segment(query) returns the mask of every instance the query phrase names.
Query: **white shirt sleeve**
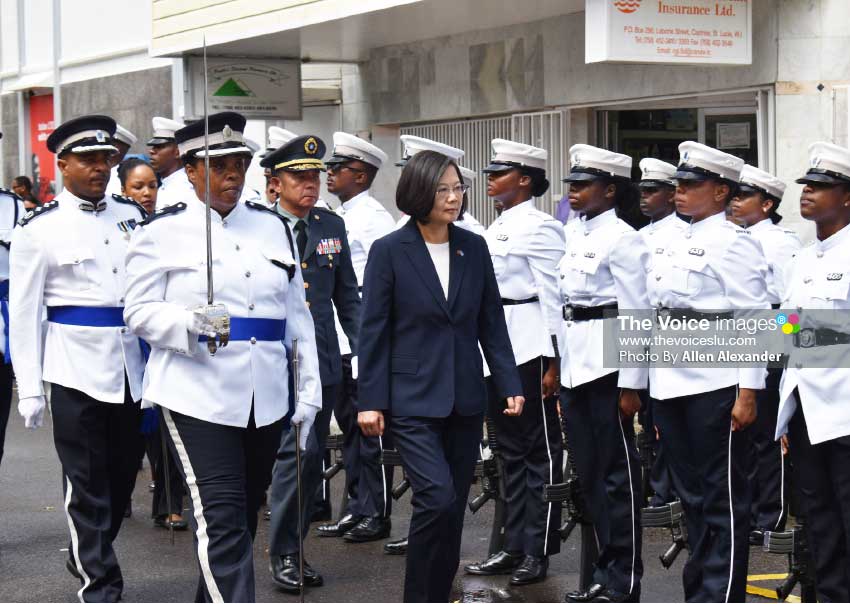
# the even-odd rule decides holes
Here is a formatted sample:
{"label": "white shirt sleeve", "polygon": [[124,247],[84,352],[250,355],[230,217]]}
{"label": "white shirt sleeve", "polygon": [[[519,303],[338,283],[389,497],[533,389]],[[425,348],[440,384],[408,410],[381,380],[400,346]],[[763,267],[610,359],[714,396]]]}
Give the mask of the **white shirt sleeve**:
{"label": "white shirt sleeve", "polygon": [[563,337],[562,305],[559,282],[559,265],[566,251],[566,241],[563,227],[558,221],[547,221],[542,223],[536,232],[531,238],[525,254],[534,280],[544,318],[546,330],[549,336],[549,352],[546,356],[553,357],[558,356],[551,342],[554,335],[560,343]]}

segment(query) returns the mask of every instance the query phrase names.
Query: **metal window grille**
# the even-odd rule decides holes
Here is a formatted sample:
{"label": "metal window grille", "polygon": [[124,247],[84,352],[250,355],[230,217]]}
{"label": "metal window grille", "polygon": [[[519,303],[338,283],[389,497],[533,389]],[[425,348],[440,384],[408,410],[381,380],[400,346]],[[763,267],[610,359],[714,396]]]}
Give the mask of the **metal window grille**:
{"label": "metal window grille", "polygon": [[563,176],[567,152],[565,148],[568,140],[569,111],[550,111],[489,118],[451,121],[428,124],[405,126],[400,129],[401,133],[427,138],[465,150],[462,166],[477,171],[478,175],[469,194],[469,210],[486,227],[497,217],[492,203],[486,194],[486,178],[480,171],[488,164],[491,156],[490,141],[495,138],[504,138],[544,148],[549,152],[547,176],[551,183],[550,190],[539,201],[539,208],[552,214],[561,196],[562,187],[560,180]]}

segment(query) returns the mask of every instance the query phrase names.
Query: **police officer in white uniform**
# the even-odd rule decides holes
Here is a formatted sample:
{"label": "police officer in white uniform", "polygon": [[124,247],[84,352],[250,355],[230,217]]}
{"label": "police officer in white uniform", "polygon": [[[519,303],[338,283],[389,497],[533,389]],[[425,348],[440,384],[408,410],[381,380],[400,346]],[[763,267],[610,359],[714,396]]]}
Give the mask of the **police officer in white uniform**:
{"label": "police officer in white uniform", "polygon": [[[684,486],[680,494],[687,522],[690,554],[682,575],[686,601],[744,601],[748,564],[749,492],[746,473],[751,452],[746,429],[756,418],[756,391],[765,387],[765,367],[738,368],[727,366],[703,368],[683,363],[669,368],[650,367],[650,392],[654,400],[655,419],[675,480]],[[688,227],[672,239],[664,255],[654,255],[648,282],[649,298],[656,301],[660,314],[678,318],[715,320],[736,310],[769,308],[766,281],[767,265],[759,244],[749,233],[726,220],[725,208],[734,194],[744,162],[737,157],[688,140],[679,146],[681,158],[675,177],[677,181],[676,206],[679,213],[690,218]],[[664,354],[654,344],[650,352]]]}
{"label": "police officer in white uniform", "polygon": [[[327,537],[343,537],[348,542],[364,542],[387,538],[391,529],[390,517],[392,509],[392,468],[381,464],[381,453],[384,447],[391,448],[390,432],[380,437],[366,437],[360,431],[357,424],[357,394],[356,390],[357,362],[342,329],[338,329],[340,347],[343,357],[343,388],[339,403],[333,411],[347,441],[343,452],[349,498],[348,509],[343,511],[338,521],[318,527],[319,535]],[[369,189],[378,171],[387,160],[387,155],[378,147],[353,135],[343,132],[335,132],[333,136],[334,146],[332,157],[327,160],[327,189],[343,203],[336,211],[344,218],[358,288],[362,288],[364,271],[369,252],[374,241],[394,230],[394,222],[390,214],[370,193]]]}
{"label": "police officer in white uniform", "polygon": [[[395,164],[399,167],[403,167],[409,159],[419,152],[426,150],[435,151],[449,157],[459,165],[464,183],[471,188],[478,176],[476,172],[470,169],[460,166],[459,163],[465,154],[463,150],[433,140],[411,135],[402,135],[400,139],[404,147],[402,160]],[[481,224],[466,207],[460,218],[455,222],[457,226],[483,236],[486,230]],[[403,214],[396,224],[396,228],[400,228],[409,221],[409,217]]]}
{"label": "police officer in white uniform", "polygon": [[13,230],[18,221],[25,213],[23,202],[18,196],[11,191],[0,188],[0,320],[2,320],[2,331],[0,331],[0,352],[2,352],[2,361],[0,361],[0,464],[2,462],[6,429],[11,407],[13,376],[9,343],[8,301],[9,295],[9,255]]}
{"label": "police officer in white uniform", "polygon": [[113,138],[112,143],[119,151],[114,158],[114,164],[110,172],[110,179],[106,191],[106,195],[119,194],[123,193],[118,173],[118,167],[125,158],[131,147],[137,142],[137,137],[130,131],[118,124]]}
{"label": "police officer in white uniform", "polygon": [[640,464],[635,446],[633,415],[641,408],[640,391],[647,388],[646,366],[616,368],[603,363],[603,332],[605,321],[615,322],[617,313],[649,308],[645,277],[650,256],[641,235],[619,216],[631,216],[638,205],[638,193],[631,181],[632,160],[629,156],[579,143],[570,149],[569,206],[581,217],[565,224],[566,252],[560,266],[560,292],[564,302],[563,317],[566,328],[561,365],[561,401],[570,453],[575,465],[587,509],[592,518],[599,551],[590,587],[568,593],[565,601],[639,601],[643,571],[640,520]]}
{"label": "police officer in white uniform", "polygon": [[[176,140],[195,191],[193,196],[156,212],[136,231],[127,254],[127,287],[125,317],[131,329],[151,345],[144,400],[161,406],[170,445],[177,455],[193,507],[192,526],[200,569],[197,601],[251,602],[255,594],[252,544],[257,525],[257,513],[267,486],[288,408],[289,393],[287,352],[291,357],[296,339],[301,374],[292,423],[301,424],[301,448],[305,446],[314,417],[321,405],[314,326],[307,304],[291,232],[278,215],[259,204],[238,202],[250,156],[243,142],[244,117],[230,111],[209,116],[209,151],[205,151],[203,120],[177,131]],[[206,311],[207,267],[205,256],[205,153],[209,153],[214,295],[216,304],[224,305],[230,316],[229,342],[211,356],[209,337],[219,342],[224,328]]]}
{"label": "police officer in white uniform", "polygon": [[850,329],[847,318],[850,307],[850,149],[820,141],[809,147],[810,169],[797,182],[804,185],[800,202],[800,215],[816,224],[816,240],[801,250],[791,263],[782,308],[786,315],[797,312],[801,330],[793,336],[792,356],[781,381],[779,417],[776,432],[776,438],[787,432],[795,487],[801,492],[800,500],[815,566],[817,600],[823,602],[850,602],[850,403],[848,385],[850,381],[849,357]]}
{"label": "police officer in white uniform", "polygon": [[[667,244],[674,235],[670,233],[671,228],[675,233],[684,229],[687,223],[676,214],[674,199],[676,183],[673,177],[676,171],[676,166],[654,158],[643,158],[639,163],[641,179],[638,185],[640,193],[640,209],[642,214],[650,219],[650,223],[639,230],[650,253],[650,259],[665,252]],[[648,483],[652,494],[644,493],[651,507],[663,505],[671,501],[675,498],[663,446],[659,440],[653,440],[654,457]],[[652,412],[652,401],[647,390],[641,391],[642,407],[639,419],[643,428],[652,439],[655,435],[655,430]],[[655,306],[656,301],[650,300],[651,305]]]}
{"label": "police officer in white uniform", "polygon": [[562,439],[557,411],[558,375],[558,348],[563,332],[558,289],[557,268],[564,253],[565,242],[562,224],[536,207],[534,198],[542,196],[549,188],[546,172],[547,150],[504,139],[494,139],[491,143],[493,153],[491,162],[484,170],[488,179],[488,196],[503,203],[505,209],[485,234],[501,296],[506,322],[526,401],[522,416],[505,416],[506,402],[496,393],[492,376],[487,378],[489,400],[487,413],[495,428],[495,438],[504,461],[506,498],[505,541],[503,550],[492,554],[487,560],[464,567],[467,573],[481,575],[512,573],[511,585],[523,585],[545,580],[548,568],[548,556],[559,551],[560,504],[543,502],[543,488],[545,484],[562,482]]}
{"label": "police officer in white uniform", "polygon": [[[779,389],[782,367],[780,363],[769,368],[765,388],[757,393],[757,418],[749,431],[753,450],[753,456],[749,482],[752,488],[750,544],[763,545],[765,531],[783,531],[787,517],[786,480],[786,462],[780,444],[774,440],[779,400]],[[761,244],[768,266],[767,283],[769,303],[777,309],[785,298],[785,273],[793,257],[800,249],[801,243],[795,232],[778,226],[782,217],[776,212],[785,192],[786,184],[771,174],[746,164],[742,170],[737,194],[731,204],[731,215],[734,221],[747,230]],[[780,340],[786,336],[776,334]]]}
{"label": "police officer in white uniform", "polygon": [[[118,601],[123,591],[123,580],[113,547],[133,485],[144,442],[140,433],[143,362],[139,341],[124,325],[125,254],[132,228],[145,217],[141,207],[125,198],[104,195],[115,149],[111,142],[116,122],[107,116],[78,117],[63,123],[48,137],[47,148],[57,156],[65,187],[53,201],[23,216],[12,238],[9,278],[10,285],[9,310],[11,348],[18,383],[19,409],[28,429],[41,426],[46,403],[43,382],[50,383],[55,446],[62,466],[65,510],[71,535],[68,569],[81,580],[80,601]],[[46,309],[47,327],[46,338],[42,337],[43,305]]]}
{"label": "police officer in white uniform", "polygon": [[150,163],[161,182],[157,194],[157,208],[163,208],[184,200],[187,196],[192,197],[194,189],[187,177],[175,139],[175,132],[185,126],[181,122],[162,117],[153,117],[152,121],[153,133],[152,138],[147,141]]}

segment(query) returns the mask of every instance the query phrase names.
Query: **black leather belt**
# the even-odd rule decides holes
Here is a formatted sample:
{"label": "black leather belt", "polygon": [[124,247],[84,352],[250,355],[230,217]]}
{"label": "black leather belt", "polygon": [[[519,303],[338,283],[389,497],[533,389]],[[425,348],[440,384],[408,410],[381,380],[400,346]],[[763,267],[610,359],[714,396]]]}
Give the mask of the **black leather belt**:
{"label": "black leather belt", "polygon": [[850,334],[835,331],[831,329],[825,328],[816,329],[812,328],[803,328],[798,333],[793,335],[793,345],[798,348],[808,348],[822,346],[850,344]]}
{"label": "black leather belt", "polygon": [[564,321],[586,321],[605,318],[606,311],[612,311],[616,312],[618,309],[618,305],[615,303],[592,307],[569,305],[564,305],[562,310],[563,314]]}
{"label": "black leather belt", "polygon": [[715,321],[719,319],[730,319],[734,317],[733,311],[714,313],[682,308],[678,309],[663,307],[656,310],[656,319],[663,317],[669,316],[676,319],[689,320],[693,319],[698,320],[706,319],[710,321]]}
{"label": "black leather belt", "polygon": [[501,302],[503,306],[507,306],[527,304],[536,302],[540,301],[538,296],[532,296],[532,297],[524,299],[519,300],[515,299],[501,298]]}

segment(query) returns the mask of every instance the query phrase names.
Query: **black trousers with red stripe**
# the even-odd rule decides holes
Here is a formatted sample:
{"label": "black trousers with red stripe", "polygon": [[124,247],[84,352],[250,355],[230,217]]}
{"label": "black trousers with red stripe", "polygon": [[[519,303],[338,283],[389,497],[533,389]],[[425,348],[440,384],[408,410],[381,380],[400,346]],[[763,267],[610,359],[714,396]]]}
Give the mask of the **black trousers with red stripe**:
{"label": "black trousers with red stripe", "polygon": [[132,492],[144,443],[140,430],[141,418],[140,404],[132,401],[129,387],[125,381],[125,403],[119,404],[98,401],[80,391],[56,384],[52,385],[51,405],[55,446],[62,466],[65,509],[71,534],[70,556],[82,578],[82,588],[77,594],[85,602],[116,602],[122,596],[123,577],[112,545],[121,527],[124,511]]}
{"label": "black trousers with red stripe", "polygon": [[561,517],[561,505],[543,502],[543,485],[563,482],[563,444],[555,397],[543,401],[541,393],[541,380],[546,368],[546,360],[540,357],[518,366],[526,401],[521,416],[506,416],[503,412],[506,408],[506,401],[498,396],[491,377],[487,379],[488,399],[488,414],[496,428],[496,438],[504,464],[506,487],[505,552],[539,557],[559,553],[561,541],[558,533]]}
{"label": "black trousers with red stripe", "polygon": [[708,392],[655,401],[655,421],[668,456],[676,491],[681,499],[687,525],[690,554],[683,571],[684,598],[689,602],[745,602],[749,550],[750,492],[747,476],[751,454],[748,430],[731,432],[731,413],[736,397],[736,386]]}
{"label": "black trousers with red stripe", "polygon": [[568,454],[572,455],[587,509],[590,513],[600,552],[592,581],[624,594],[632,594],[634,598],[639,598],[643,567],[641,552],[642,540],[640,521],[641,501],[641,468],[636,446],[632,419],[622,419],[619,409],[618,373],[614,372],[590,382],[569,389],[561,388],[561,401],[569,447]]}
{"label": "black trousers with red stripe", "polygon": [[253,539],[256,533],[258,513],[265,492],[270,482],[276,451],[280,445],[284,419],[263,427],[256,427],[252,413],[246,428],[219,425],[162,408],[170,447],[175,454],[192,506],[191,523],[200,571],[196,602],[253,602],[255,598]]}

